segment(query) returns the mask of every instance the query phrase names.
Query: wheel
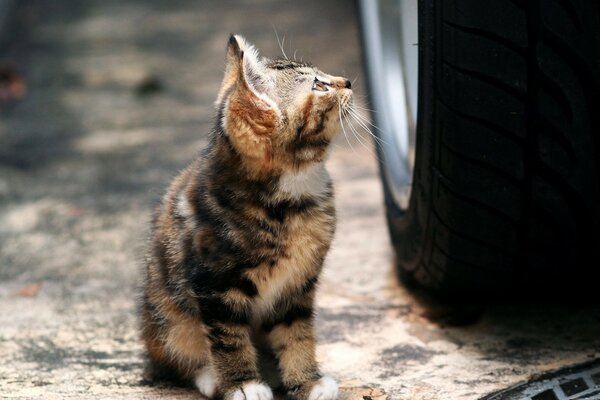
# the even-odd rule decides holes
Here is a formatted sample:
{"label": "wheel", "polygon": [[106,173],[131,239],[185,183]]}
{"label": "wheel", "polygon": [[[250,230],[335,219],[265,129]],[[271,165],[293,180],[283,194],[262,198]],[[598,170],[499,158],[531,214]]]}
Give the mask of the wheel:
{"label": "wheel", "polygon": [[565,292],[592,287],[600,262],[600,114],[596,109],[600,99],[600,2],[583,0],[411,0],[381,1],[359,1],[364,54],[374,123],[379,127],[377,148],[384,190],[388,223],[401,277],[437,293],[457,297],[479,295],[525,294],[560,285]]}

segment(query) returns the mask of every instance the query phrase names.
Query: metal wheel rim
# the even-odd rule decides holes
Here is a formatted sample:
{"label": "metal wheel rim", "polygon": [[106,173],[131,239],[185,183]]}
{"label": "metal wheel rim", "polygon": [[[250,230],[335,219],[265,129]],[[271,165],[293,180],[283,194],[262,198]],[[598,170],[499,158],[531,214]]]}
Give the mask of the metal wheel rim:
{"label": "metal wheel rim", "polygon": [[366,60],[368,67],[372,106],[375,112],[373,116],[378,129],[377,134],[381,141],[379,154],[383,158],[384,178],[396,204],[401,211],[406,211],[410,201],[413,176],[418,98],[418,0],[361,0],[360,4]]}

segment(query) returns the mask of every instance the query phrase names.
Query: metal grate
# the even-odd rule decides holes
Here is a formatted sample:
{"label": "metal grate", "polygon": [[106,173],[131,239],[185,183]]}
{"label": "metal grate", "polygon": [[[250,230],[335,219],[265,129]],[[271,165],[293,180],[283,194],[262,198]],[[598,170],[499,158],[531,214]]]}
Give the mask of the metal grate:
{"label": "metal grate", "polygon": [[568,368],[542,376],[534,380],[502,391],[485,397],[480,400],[600,400],[600,359],[583,365]]}

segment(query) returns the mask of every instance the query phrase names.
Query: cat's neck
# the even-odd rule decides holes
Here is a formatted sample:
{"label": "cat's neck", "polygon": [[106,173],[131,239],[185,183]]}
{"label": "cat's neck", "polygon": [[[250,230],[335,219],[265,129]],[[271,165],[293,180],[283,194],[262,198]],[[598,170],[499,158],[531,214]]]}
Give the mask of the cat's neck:
{"label": "cat's neck", "polygon": [[255,161],[242,156],[235,148],[225,133],[217,132],[213,137],[209,146],[208,156],[212,172],[219,174],[223,178],[231,179],[233,183],[240,182],[254,183],[260,185],[265,185],[277,180],[283,172],[265,162]]}
{"label": "cat's neck", "polygon": [[209,179],[213,180],[221,186],[234,185],[252,187],[257,195],[264,198],[270,198],[275,201],[282,200],[293,201],[308,197],[316,198],[329,196],[331,192],[331,180],[325,168],[324,161],[311,164],[304,164],[301,168],[286,170],[271,168],[258,169],[250,167],[236,151],[232,144],[224,134],[218,134],[213,137],[209,146],[206,160],[209,164]]}
{"label": "cat's neck", "polygon": [[331,180],[325,168],[324,161],[317,163],[311,164],[299,170],[284,172],[280,177],[277,184],[277,197],[282,199],[295,200],[299,200],[306,197],[317,198],[325,197],[331,194]]}

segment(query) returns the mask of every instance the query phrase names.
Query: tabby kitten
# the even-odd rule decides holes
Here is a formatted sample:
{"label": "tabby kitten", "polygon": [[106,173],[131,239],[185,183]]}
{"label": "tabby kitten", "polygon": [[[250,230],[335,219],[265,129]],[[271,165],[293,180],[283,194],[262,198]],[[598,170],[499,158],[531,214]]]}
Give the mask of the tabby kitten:
{"label": "tabby kitten", "polygon": [[260,58],[254,47],[237,35],[229,38],[225,76],[216,103],[219,112],[208,146],[196,160],[173,181],[155,217],[147,262],[141,311],[142,333],[151,363],[194,382],[204,396],[229,400],[269,400],[273,398],[271,388],[262,381],[257,364],[260,354],[253,343],[257,336],[266,340],[277,360],[283,387],[292,398],[314,400],[337,399],[338,387],[332,378],[320,374],[315,357],[315,337],[313,322],[315,287],[334,233],[335,219],[332,185],[324,164],[329,144],[338,130],[342,113],[346,113],[352,98],[348,79],[328,75],[310,65],[286,59],[274,60]]}

